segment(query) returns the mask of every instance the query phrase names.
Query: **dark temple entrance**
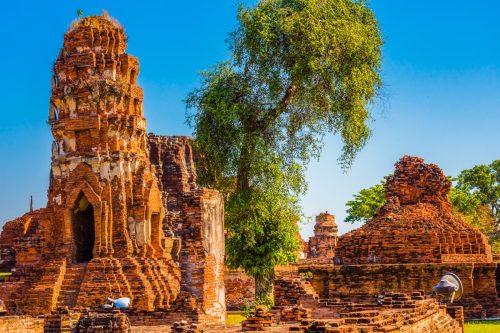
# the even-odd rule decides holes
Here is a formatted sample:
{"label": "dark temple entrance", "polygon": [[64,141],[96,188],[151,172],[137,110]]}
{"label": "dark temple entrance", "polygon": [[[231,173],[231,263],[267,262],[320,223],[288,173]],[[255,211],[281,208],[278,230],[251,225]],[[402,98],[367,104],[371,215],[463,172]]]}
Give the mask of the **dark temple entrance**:
{"label": "dark temple entrance", "polygon": [[72,213],[72,226],[74,246],[74,257],[76,262],[81,263],[90,261],[93,257],[93,251],[95,239],[94,212],[93,207],[85,196],[81,193],[79,196]]}

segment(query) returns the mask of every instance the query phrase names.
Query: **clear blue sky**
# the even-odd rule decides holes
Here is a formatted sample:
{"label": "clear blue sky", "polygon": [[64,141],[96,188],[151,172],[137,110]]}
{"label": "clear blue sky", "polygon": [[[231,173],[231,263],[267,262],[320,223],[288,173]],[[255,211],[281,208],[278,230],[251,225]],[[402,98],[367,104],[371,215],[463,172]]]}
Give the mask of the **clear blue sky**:
{"label": "clear blue sky", "polygon": [[[370,5],[378,17],[384,38],[383,60],[384,98],[374,106],[373,136],[347,175],[343,174],[336,162],[341,148],[339,138],[327,136],[321,161],[311,163],[308,173],[309,191],[302,201],[305,215],[312,216],[326,210],[336,215],[341,233],[354,226],[343,223],[346,202],[361,189],[372,185],[392,171],[394,163],[404,154],[417,155],[439,165],[450,175],[456,175],[460,170],[500,158],[500,2],[493,0],[472,1],[430,0],[409,1],[399,0],[372,0]],[[63,34],[76,15],[76,9],[81,8],[85,15],[98,14],[105,9],[123,24],[129,37],[128,52],[139,57],[141,66],[139,84],[144,88],[145,100],[144,105],[149,130],[163,135],[189,135],[192,131],[184,124],[185,108],[182,101],[188,92],[198,85],[198,72],[228,57],[226,35],[235,25],[236,2],[231,0],[193,1],[75,1],[69,0],[33,1],[2,2],[0,38],[2,46],[0,57],[3,75],[0,84],[2,99],[0,130],[0,225],[26,212],[29,206],[29,195],[33,194],[36,208],[45,206],[49,174],[51,135],[47,124],[51,66],[62,44]],[[312,223],[302,227],[304,236],[311,235]]]}

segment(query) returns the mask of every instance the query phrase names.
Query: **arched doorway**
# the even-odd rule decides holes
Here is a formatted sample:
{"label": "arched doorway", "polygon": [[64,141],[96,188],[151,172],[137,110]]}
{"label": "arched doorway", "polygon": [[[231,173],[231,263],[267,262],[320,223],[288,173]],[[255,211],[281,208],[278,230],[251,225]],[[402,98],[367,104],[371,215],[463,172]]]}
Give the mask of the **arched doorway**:
{"label": "arched doorway", "polygon": [[93,251],[95,239],[94,210],[92,205],[88,200],[83,193],[80,193],[73,209],[72,216],[72,225],[74,248],[74,258],[76,262],[81,263],[90,261],[93,257]]}

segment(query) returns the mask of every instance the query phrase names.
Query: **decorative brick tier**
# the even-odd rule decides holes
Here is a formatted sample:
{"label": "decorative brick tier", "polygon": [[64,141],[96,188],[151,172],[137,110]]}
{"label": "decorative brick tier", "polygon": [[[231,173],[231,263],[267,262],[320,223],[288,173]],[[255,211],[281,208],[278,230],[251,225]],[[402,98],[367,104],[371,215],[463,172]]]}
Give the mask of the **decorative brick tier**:
{"label": "decorative brick tier", "polygon": [[396,165],[394,174],[388,177],[385,186],[385,196],[387,203],[379,209],[373,218],[361,227],[340,237],[336,252],[335,263],[340,264],[432,263],[451,262],[492,262],[491,249],[486,238],[483,234],[452,214],[448,194],[452,183],[435,164],[425,164],[422,158],[404,156]]}

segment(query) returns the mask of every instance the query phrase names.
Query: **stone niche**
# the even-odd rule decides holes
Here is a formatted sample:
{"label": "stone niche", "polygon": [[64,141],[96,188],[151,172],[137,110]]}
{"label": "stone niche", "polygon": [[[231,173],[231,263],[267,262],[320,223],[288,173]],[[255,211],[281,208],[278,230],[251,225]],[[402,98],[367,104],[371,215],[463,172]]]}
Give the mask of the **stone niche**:
{"label": "stone niche", "polygon": [[0,284],[0,298],[5,301],[9,311],[36,315],[50,312],[58,306],[98,308],[109,297],[115,298],[127,296],[132,298],[132,311],[143,313],[163,311],[167,314],[189,312],[196,321],[209,318],[208,323],[222,323],[225,319],[223,272],[224,248],[223,218],[224,214],[222,197],[217,191],[201,188],[197,185],[193,161],[188,159],[191,149],[188,138],[156,137],[156,141],[168,143],[159,154],[155,154],[153,140],[149,146],[142,104],[144,91],[137,85],[139,62],[137,58],[125,53],[127,38],[122,27],[107,16],[92,16],[76,20],[64,36],[64,42],[55,64],[49,108],[49,120],[54,141],[53,145],[47,208],[30,212],[15,220],[6,223],[0,238],[0,269],[15,271],[9,281]]}

